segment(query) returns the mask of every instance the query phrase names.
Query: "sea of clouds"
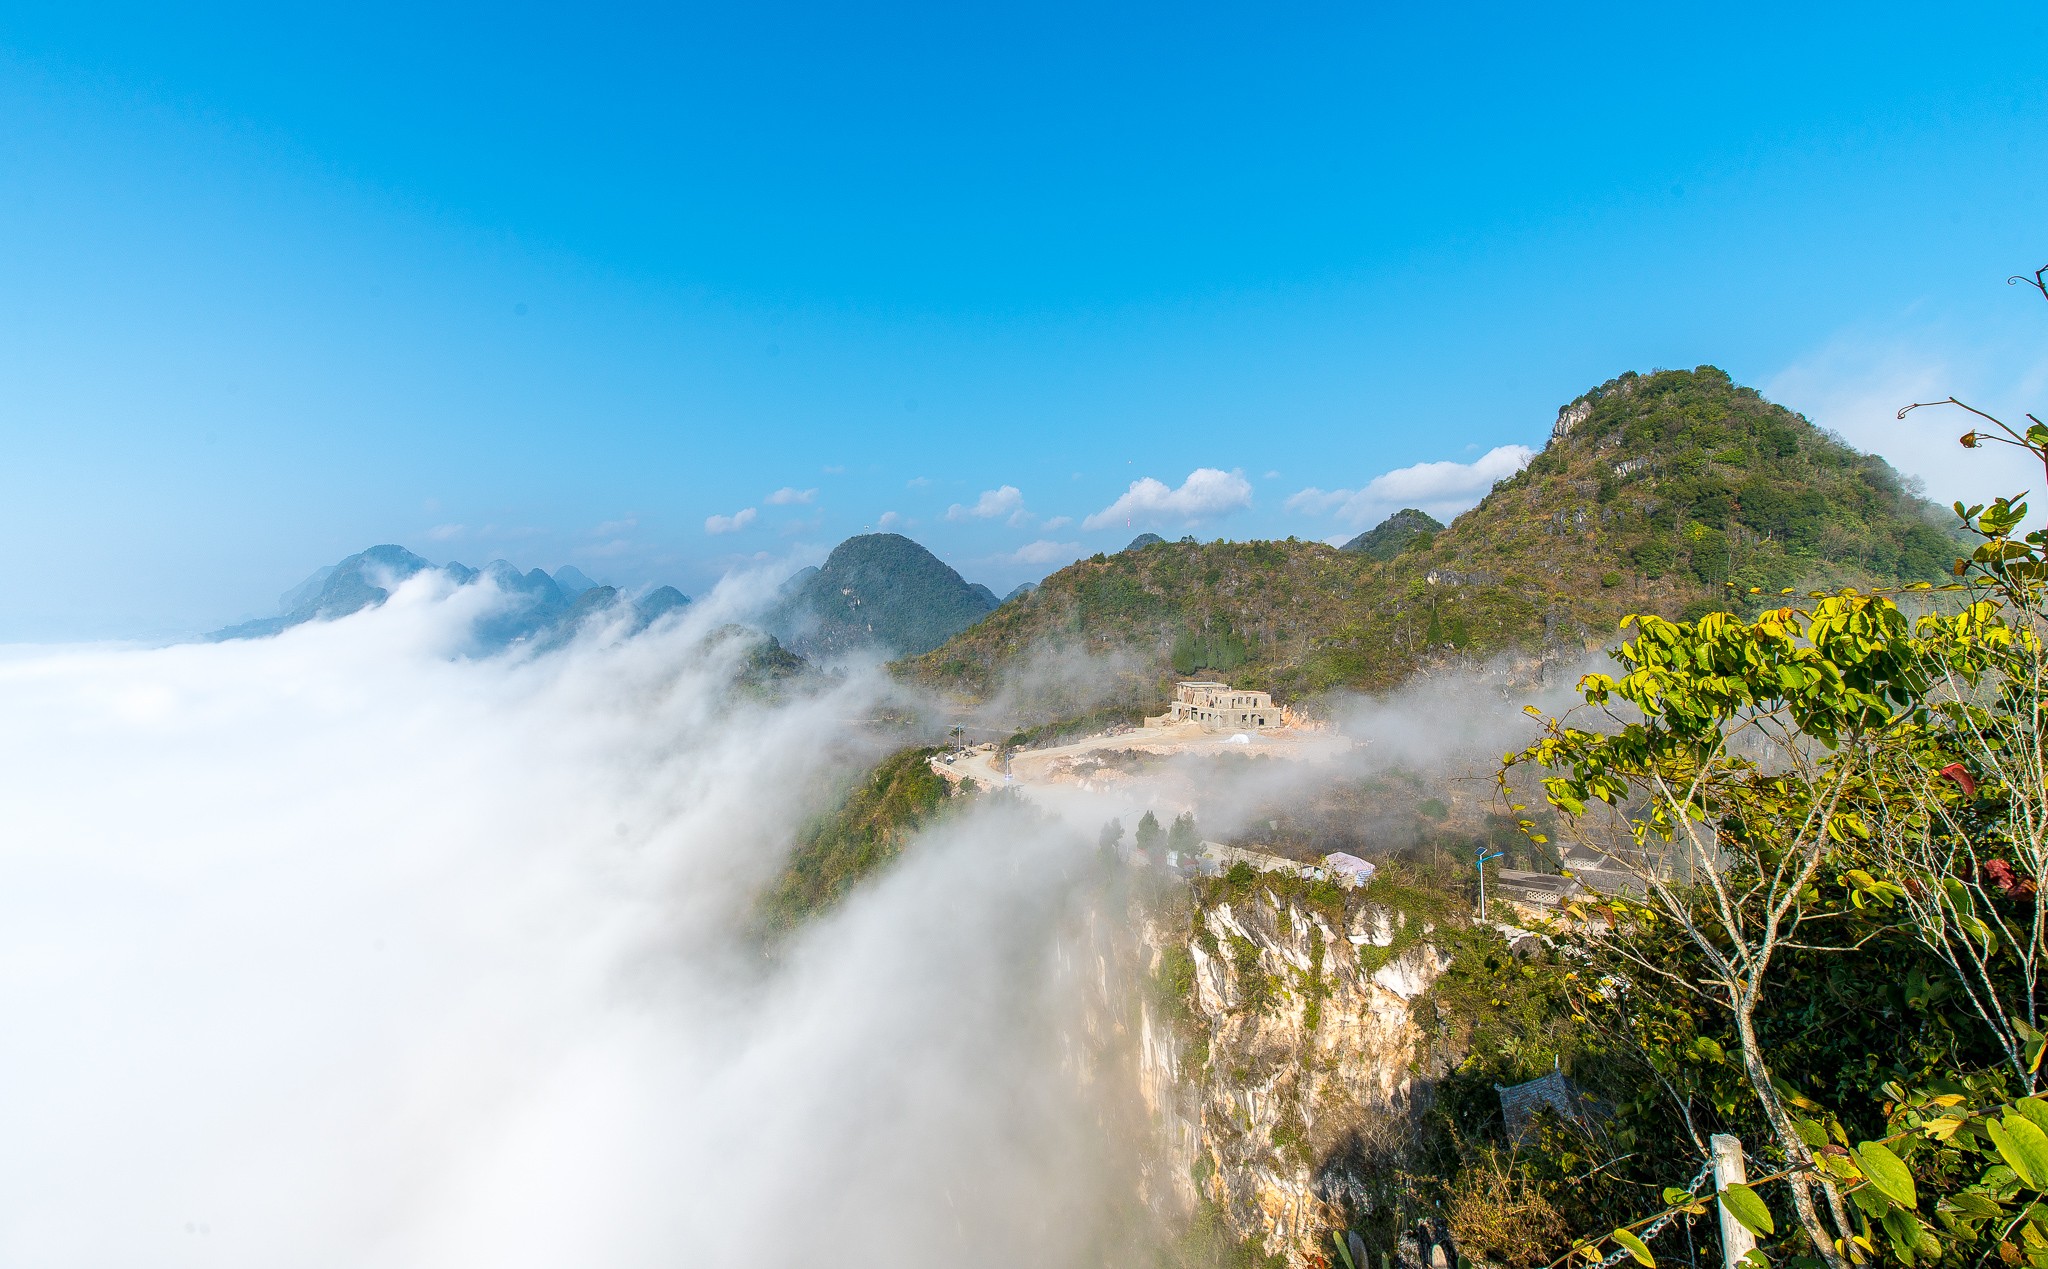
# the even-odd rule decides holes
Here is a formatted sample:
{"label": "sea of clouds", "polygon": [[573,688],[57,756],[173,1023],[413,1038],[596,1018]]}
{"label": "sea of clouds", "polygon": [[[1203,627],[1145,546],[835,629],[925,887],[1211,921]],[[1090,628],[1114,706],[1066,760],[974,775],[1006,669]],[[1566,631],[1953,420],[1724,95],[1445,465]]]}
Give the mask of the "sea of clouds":
{"label": "sea of clouds", "polygon": [[725,615],[714,601],[637,637],[596,627],[549,653],[465,656],[469,627],[503,597],[422,574],[381,607],[262,640],[152,648],[85,646],[0,649],[0,1263],[45,1266],[416,1267],[1073,1264],[1098,1255],[1129,1185],[1070,1045],[1089,985],[1059,949],[1089,872],[1089,840],[999,805],[949,822],[877,883],[768,958],[748,929],[754,896],[781,865],[797,827],[883,745],[862,724],[895,689],[863,670],[777,702],[732,689],[745,642],[713,637]]}

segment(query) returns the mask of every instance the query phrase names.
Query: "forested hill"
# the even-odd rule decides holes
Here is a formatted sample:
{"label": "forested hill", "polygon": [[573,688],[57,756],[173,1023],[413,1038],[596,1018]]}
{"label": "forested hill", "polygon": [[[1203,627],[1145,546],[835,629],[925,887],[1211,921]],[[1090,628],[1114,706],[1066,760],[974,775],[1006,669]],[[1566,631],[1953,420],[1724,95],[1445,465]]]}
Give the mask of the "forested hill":
{"label": "forested hill", "polygon": [[894,654],[920,653],[933,649],[995,608],[999,600],[984,586],[970,583],[916,542],[892,532],[853,536],[836,546],[822,567],[804,570],[786,583],[784,596],[767,617],[768,629],[805,656],[831,656],[862,648],[880,647]]}
{"label": "forested hill", "polygon": [[1645,610],[1677,618],[1754,602],[1746,590],[1891,583],[1939,577],[1957,556],[1946,512],[1913,495],[1883,459],[1861,454],[1710,366],[1612,379],[1563,408],[1546,450],[1440,533],[1410,535],[1407,548],[1387,559],[1298,540],[1231,543],[1160,542],[1075,563],[905,667],[918,678],[967,693],[986,691],[1009,661],[1039,644],[1134,654],[1136,699],[1171,672],[1208,671],[1294,699],[1336,686],[1371,688],[1394,684],[1429,658],[1593,645],[1610,639],[1622,614]]}

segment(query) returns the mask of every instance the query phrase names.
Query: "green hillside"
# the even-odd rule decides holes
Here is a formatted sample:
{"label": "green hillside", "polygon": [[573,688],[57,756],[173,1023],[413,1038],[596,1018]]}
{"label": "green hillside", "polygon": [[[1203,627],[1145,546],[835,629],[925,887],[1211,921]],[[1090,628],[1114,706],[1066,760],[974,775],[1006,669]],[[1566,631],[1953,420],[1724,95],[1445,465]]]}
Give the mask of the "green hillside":
{"label": "green hillside", "polygon": [[1294,699],[1334,687],[1376,688],[1394,684],[1427,660],[1602,644],[1627,611],[1651,611],[1675,617],[1751,602],[1746,589],[1894,583],[1939,577],[1956,557],[1944,512],[1912,494],[1884,460],[1859,453],[1712,367],[1617,377],[1561,410],[1551,442],[1532,463],[1439,533],[1406,532],[1407,548],[1387,559],[1303,541],[1162,542],[1078,562],[904,668],[927,682],[973,695],[987,690],[1010,660],[1039,644],[1125,653],[1136,667],[1127,686],[1132,700],[1156,697],[1167,673],[1211,672]]}
{"label": "green hillside", "polygon": [[916,832],[930,822],[954,794],[947,782],[933,772],[928,761],[938,750],[915,747],[897,751],[849,786],[837,806],[813,819],[801,832],[791,858],[760,900],[759,917],[764,930],[784,933],[837,903],[854,887],[892,861]]}
{"label": "green hillside", "polygon": [[899,534],[877,533],[854,536],[839,544],[821,567],[797,574],[766,624],[793,649],[807,656],[827,656],[875,646],[899,655],[921,653],[936,647],[998,606],[996,598],[983,586],[972,585],[922,546]]}
{"label": "green hillside", "polygon": [[1417,545],[1417,539],[1431,537],[1445,527],[1422,510],[1404,507],[1373,528],[1341,545],[1340,550],[1365,554],[1380,560],[1388,560]]}

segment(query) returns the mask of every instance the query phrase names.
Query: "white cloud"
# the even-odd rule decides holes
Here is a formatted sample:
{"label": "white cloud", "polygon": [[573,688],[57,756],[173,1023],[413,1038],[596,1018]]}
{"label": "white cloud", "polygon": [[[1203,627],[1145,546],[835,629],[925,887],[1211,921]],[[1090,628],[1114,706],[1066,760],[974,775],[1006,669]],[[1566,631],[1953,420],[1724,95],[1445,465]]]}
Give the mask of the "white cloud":
{"label": "white cloud", "polygon": [[1327,514],[1355,495],[1354,491],[1341,489],[1332,491],[1327,491],[1311,486],[1289,496],[1283,504],[1284,510],[1309,515],[1322,515]]}
{"label": "white cloud", "polygon": [[1525,445],[1513,444],[1493,448],[1470,463],[1442,461],[1420,463],[1384,473],[1357,490],[1306,488],[1287,498],[1285,509],[1307,515],[1333,514],[1339,520],[1363,528],[1404,507],[1416,507],[1446,522],[1478,502],[1496,482],[1516,474],[1534,457],[1536,452]]}
{"label": "white cloud", "polygon": [[933,483],[929,477],[919,476],[910,479],[906,483],[907,488],[917,489],[927,487]]}
{"label": "white cloud", "polygon": [[1083,520],[1083,528],[1091,531],[1128,522],[1131,527],[1165,524],[1189,525],[1224,516],[1250,505],[1253,488],[1240,471],[1200,468],[1191,473],[1177,490],[1150,476],[1133,482],[1127,491],[1109,506]]}
{"label": "white cloud", "polygon": [[1057,516],[1045,521],[1043,528],[1048,531],[1055,531],[1068,527],[1074,523],[1073,518],[1066,516]]}
{"label": "white cloud", "polygon": [[637,528],[637,517],[626,517],[621,519],[607,521],[599,524],[589,531],[592,537],[613,537],[630,532]]}
{"label": "white cloud", "polygon": [[712,535],[722,535],[740,531],[749,526],[758,516],[757,508],[747,507],[730,516],[715,514],[706,518],[705,531]]}
{"label": "white cloud", "polygon": [[804,504],[809,504],[815,501],[819,490],[814,488],[800,490],[793,487],[783,487],[768,495],[765,500],[770,505],[780,506]]}
{"label": "white cloud", "polygon": [[876,523],[881,530],[887,531],[892,530],[905,523],[905,518],[898,512],[892,510],[883,512]]}
{"label": "white cloud", "polygon": [[[627,640],[591,630],[564,649],[509,657],[459,657],[469,622],[498,592],[423,576],[380,608],[262,640],[151,649],[11,650],[0,662],[0,848],[8,883],[0,889],[0,1064],[9,1082],[8,1158],[0,1226],[8,1264],[163,1265],[746,1266],[771,1245],[828,1246],[845,1265],[939,1269],[999,1247],[1006,1264],[1083,1264],[1138,1179],[1100,1129],[1123,1086],[1074,1078],[1071,1039],[1095,986],[1053,962],[1094,885],[1080,835],[1043,816],[964,805],[834,909],[790,932],[769,962],[745,932],[800,830],[878,751],[862,720],[903,697],[884,675],[859,668],[774,704],[738,687],[746,644],[715,633],[737,614],[714,592],[669,625]],[[1097,920],[1104,941],[1133,938],[1112,909]]]}
{"label": "white cloud", "polygon": [[1063,543],[1042,539],[1028,544],[1002,558],[1016,564],[1039,566],[1051,564],[1064,564],[1080,557],[1083,553],[1080,543]]}
{"label": "white cloud", "polygon": [[973,506],[953,504],[946,513],[946,519],[957,522],[973,518],[985,519],[1008,516],[1012,525],[1020,523],[1025,515],[1023,494],[1016,486],[1004,485],[997,489],[982,492]]}
{"label": "white cloud", "polygon": [[440,524],[429,529],[426,536],[432,541],[447,541],[462,536],[466,531],[466,526],[461,524]]}

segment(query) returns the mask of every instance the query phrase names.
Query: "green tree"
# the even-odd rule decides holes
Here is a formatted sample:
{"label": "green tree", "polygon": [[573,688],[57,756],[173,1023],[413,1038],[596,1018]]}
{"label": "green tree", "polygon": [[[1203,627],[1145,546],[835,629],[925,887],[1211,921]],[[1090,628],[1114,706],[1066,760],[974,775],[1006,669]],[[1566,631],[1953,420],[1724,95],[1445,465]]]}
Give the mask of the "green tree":
{"label": "green tree", "polygon": [[1166,844],[1168,849],[1184,855],[1193,854],[1199,848],[1200,840],[1194,815],[1190,812],[1183,812],[1175,818],[1167,833]]}
{"label": "green tree", "polygon": [[1156,816],[1148,809],[1140,820],[1135,833],[1135,844],[1138,849],[1149,853],[1159,846],[1162,835],[1162,831]]}
{"label": "green tree", "polygon": [[[2040,1031],[2039,985],[2048,932],[2040,888],[2048,879],[2048,652],[2048,533],[2023,533],[2025,504],[2005,499],[1956,510],[1979,544],[1955,566],[1957,599],[1911,621],[1891,598],[1847,592],[1765,612],[1752,622],[1719,612],[1690,623],[1632,618],[1637,633],[1616,655],[1626,672],[1583,679],[1584,714],[1544,719],[1544,735],[1503,767],[1533,766],[1571,832],[1634,875],[1638,895],[1603,905],[1604,920],[1581,931],[1624,990],[1590,993],[1622,1008],[1667,1092],[1682,1102],[1677,1076],[1710,1088],[1717,1063],[1739,1072],[1744,1099],[1760,1119],[1784,1168],[1763,1180],[1782,1180],[1796,1226],[1777,1241],[1840,1268],[1887,1252],[1903,1264],[1970,1251],[2048,1269],[2048,1100],[2036,1095],[2048,1040]],[[1886,999],[1903,967],[1906,1002],[1935,1043],[1920,1080],[1876,1076],[1890,1054],[1840,1054],[1822,1075],[1839,1108],[1826,1108],[1782,1076],[1821,1021],[1786,1016],[1814,995],[1802,976],[1876,952],[1880,959],[1861,983],[1837,980],[1851,1010],[1827,1025],[1835,1029]],[[2048,471],[2048,424],[2017,429],[1950,398],[1997,430],[1964,434],[1965,447],[2004,442],[2027,450]],[[1776,1228],[1763,1199],[1746,1189],[1723,1197],[1740,1220],[1767,1235]],[[1859,1100],[1882,1111],[1882,1130],[1853,1145],[1844,1124]],[[1649,1260],[1624,1227],[1605,1237]],[[1675,1209],[1698,1209],[1694,1195],[1666,1191]],[[1725,1054],[1706,1031],[1725,1030],[1736,1050]]]}
{"label": "green tree", "polygon": [[[1625,941],[1615,944],[1639,981],[1689,990],[1701,1007],[1724,1011],[1737,1039],[1739,1062],[1780,1152],[1794,1165],[1788,1183],[1798,1221],[1816,1250],[1836,1269],[1851,1263],[1835,1246],[1850,1224],[1838,1193],[1815,1169],[1815,1150],[1801,1133],[1760,1038],[1759,1015],[1772,1009],[1773,963],[1786,945],[1804,942],[1806,922],[1819,914],[1817,878],[1840,842],[1869,837],[1862,813],[1870,755],[1913,719],[1926,684],[1905,619],[1889,600],[1851,594],[1827,597],[1809,611],[1788,606],[1748,622],[1717,612],[1688,625],[1646,616],[1631,621],[1639,633],[1614,654],[1629,673],[1587,675],[1580,690],[1598,719],[1591,727],[1567,717],[1544,719],[1544,736],[1508,764],[1542,767],[1545,797],[1569,818],[1574,833],[1635,875],[1642,901],[1622,908],[1639,922],[1671,922],[1697,953],[1698,979],[1674,984],[1672,970]],[[1825,1228],[1815,1190],[1824,1192],[1836,1229]]]}

